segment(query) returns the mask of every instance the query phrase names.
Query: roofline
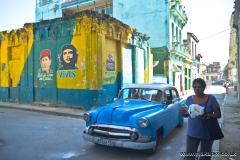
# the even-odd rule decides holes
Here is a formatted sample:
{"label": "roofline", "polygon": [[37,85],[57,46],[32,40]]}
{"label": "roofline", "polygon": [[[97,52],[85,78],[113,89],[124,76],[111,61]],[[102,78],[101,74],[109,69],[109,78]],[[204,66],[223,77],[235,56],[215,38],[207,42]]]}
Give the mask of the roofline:
{"label": "roofline", "polygon": [[[136,84],[130,84],[123,87],[122,89],[129,88],[142,88],[155,89],[159,89],[159,90],[167,88],[175,88],[176,90],[176,87],[172,85],[165,83],[138,83]],[[158,84],[160,85],[157,85]]]}
{"label": "roofline", "polygon": [[199,42],[198,38],[196,37],[197,36],[190,32],[187,32],[187,34],[190,34],[193,39],[197,42]]}

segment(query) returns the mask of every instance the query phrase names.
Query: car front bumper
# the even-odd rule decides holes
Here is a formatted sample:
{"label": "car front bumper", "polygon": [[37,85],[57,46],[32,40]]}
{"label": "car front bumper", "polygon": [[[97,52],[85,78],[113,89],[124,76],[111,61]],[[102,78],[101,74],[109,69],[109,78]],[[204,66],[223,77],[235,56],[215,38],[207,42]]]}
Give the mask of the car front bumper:
{"label": "car front bumper", "polygon": [[150,149],[155,147],[156,143],[155,141],[149,142],[136,142],[120,140],[116,139],[108,138],[103,138],[95,136],[91,136],[91,135],[85,133],[85,130],[82,134],[83,139],[88,140],[86,141],[92,142],[98,144],[110,146],[115,147],[128,148],[132,149],[141,150]]}

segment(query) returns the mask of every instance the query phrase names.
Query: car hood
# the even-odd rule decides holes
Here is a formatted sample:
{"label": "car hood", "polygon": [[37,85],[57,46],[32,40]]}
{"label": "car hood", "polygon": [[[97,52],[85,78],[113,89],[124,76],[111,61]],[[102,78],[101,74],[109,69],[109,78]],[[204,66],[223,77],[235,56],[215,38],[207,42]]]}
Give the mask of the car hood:
{"label": "car hood", "polygon": [[138,119],[143,116],[144,116],[144,112],[154,112],[153,110],[157,108],[157,109],[161,109],[165,107],[165,105],[160,103],[154,102],[145,101],[141,100],[118,100],[109,105],[99,112],[98,116],[97,117],[97,123],[100,124],[107,124],[118,125],[131,126],[131,122],[134,118]]}

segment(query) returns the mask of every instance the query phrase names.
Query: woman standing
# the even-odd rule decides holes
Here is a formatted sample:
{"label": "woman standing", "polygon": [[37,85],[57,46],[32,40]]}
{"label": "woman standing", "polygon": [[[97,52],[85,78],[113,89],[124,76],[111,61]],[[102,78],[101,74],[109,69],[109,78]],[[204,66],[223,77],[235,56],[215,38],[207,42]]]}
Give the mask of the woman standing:
{"label": "woman standing", "polygon": [[226,82],[224,82],[223,86],[224,86],[226,90],[226,94],[228,94],[228,89],[230,84],[227,80]]}
{"label": "woman standing", "polygon": [[[201,143],[200,150],[200,152],[206,153],[207,152],[211,153],[212,149],[213,141],[215,140],[204,139],[205,130],[203,124],[202,119],[222,118],[221,117],[221,113],[220,106],[216,99],[213,95],[208,95],[204,93],[204,91],[206,87],[206,83],[203,79],[199,78],[193,80],[192,86],[195,93],[195,95],[189,96],[186,101],[186,105],[189,106],[192,104],[197,104],[205,108],[206,112],[208,112],[193,118],[189,115],[186,107],[182,107],[180,110],[180,114],[184,117],[188,118],[187,140],[186,147],[186,152],[189,153],[197,153],[197,150],[200,143]],[[200,160],[210,160],[212,156],[201,156]],[[194,160],[196,156],[187,156],[186,159],[189,160]],[[206,114],[208,113],[212,113],[210,114]],[[207,101],[207,105],[206,104]]]}

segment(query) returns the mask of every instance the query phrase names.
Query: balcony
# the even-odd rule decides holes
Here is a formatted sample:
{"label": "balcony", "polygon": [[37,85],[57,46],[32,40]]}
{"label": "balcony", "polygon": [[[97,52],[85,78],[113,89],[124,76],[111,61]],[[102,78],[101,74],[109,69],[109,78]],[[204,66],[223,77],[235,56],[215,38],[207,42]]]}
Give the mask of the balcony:
{"label": "balcony", "polygon": [[221,73],[221,71],[207,71],[207,73]]}
{"label": "balcony", "polygon": [[170,4],[171,8],[170,9],[170,13],[173,18],[174,16],[174,19],[178,21],[178,23],[182,25],[183,26],[185,26],[187,22],[188,19],[184,9],[183,8],[183,7],[180,1],[178,0],[174,1],[176,0],[172,0]]}
{"label": "balcony", "polygon": [[80,12],[86,10],[91,10],[98,11],[98,13],[109,14],[111,17],[113,13],[113,9],[112,0],[65,0],[62,4],[62,8],[64,13],[68,14],[69,13],[73,13]]}
{"label": "balcony", "polygon": [[65,7],[66,6],[70,6],[83,3],[86,2],[93,2],[93,0],[63,0],[62,6]]}
{"label": "balcony", "polygon": [[37,8],[50,4],[54,3],[58,3],[60,0],[38,0],[37,3],[36,9]]}

